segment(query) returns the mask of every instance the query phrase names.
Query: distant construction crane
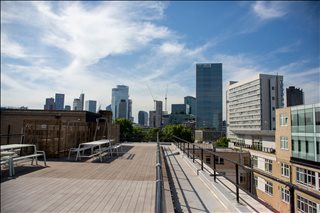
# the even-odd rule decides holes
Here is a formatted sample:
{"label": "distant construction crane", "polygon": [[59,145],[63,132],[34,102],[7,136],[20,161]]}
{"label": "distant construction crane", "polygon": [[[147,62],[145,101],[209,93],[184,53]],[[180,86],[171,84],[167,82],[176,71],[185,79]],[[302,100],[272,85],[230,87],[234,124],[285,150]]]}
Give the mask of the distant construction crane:
{"label": "distant construction crane", "polygon": [[154,104],[154,110],[156,110],[156,101],[153,95],[152,94],[151,90],[148,84],[147,85],[148,89],[151,96],[153,100]]}
{"label": "distant construction crane", "polygon": [[167,113],[167,97],[168,87],[168,83],[166,87],[165,98],[165,110]]}

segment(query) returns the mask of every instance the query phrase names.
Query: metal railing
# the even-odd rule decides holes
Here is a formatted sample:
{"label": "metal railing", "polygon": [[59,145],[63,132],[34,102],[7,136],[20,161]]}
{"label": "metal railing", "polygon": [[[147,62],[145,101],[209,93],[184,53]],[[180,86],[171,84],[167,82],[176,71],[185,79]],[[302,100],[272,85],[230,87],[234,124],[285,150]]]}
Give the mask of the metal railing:
{"label": "metal railing", "polygon": [[[260,200],[254,193],[253,195],[253,191],[252,182],[250,185],[250,191],[247,189],[242,187],[239,183],[239,171],[240,167],[243,170],[248,171],[252,174],[255,173],[272,180],[282,184],[289,188],[290,196],[290,212],[293,213],[295,212],[295,208],[294,201],[295,195],[294,190],[297,190],[313,197],[320,199],[320,195],[311,191],[309,191],[291,183],[278,178],[264,172],[242,164],[233,160],[229,159],[224,156],[213,151],[190,142],[175,136],[172,137],[173,141],[176,146],[187,155],[188,158],[192,158],[193,163],[199,163],[202,171],[206,170],[213,177],[215,182],[217,181],[217,176],[222,176],[236,187],[236,193],[235,191],[236,197],[238,203],[240,199],[239,194],[239,188],[245,192],[250,196],[261,203],[262,203],[272,210],[274,211],[273,207],[269,204]],[[218,157],[225,159],[223,160],[233,164],[235,169],[236,177],[235,181],[230,178],[225,174],[217,172],[216,160],[214,160]],[[204,166],[204,153],[208,154],[213,157],[213,169],[211,165],[208,166],[213,170],[211,170]],[[196,151],[199,153],[200,150],[200,156],[196,157]],[[290,173],[293,171],[290,169]],[[219,179],[218,181],[222,183]],[[292,176],[292,174],[289,175]]]}
{"label": "metal railing", "polygon": [[163,180],[162,169],[161,156],[159,138],[159,131],[157,134],[157,142],[156,161],[156,189],[155,208],[155,212],[158,213],[162,213],[164,210],[164,201]]}

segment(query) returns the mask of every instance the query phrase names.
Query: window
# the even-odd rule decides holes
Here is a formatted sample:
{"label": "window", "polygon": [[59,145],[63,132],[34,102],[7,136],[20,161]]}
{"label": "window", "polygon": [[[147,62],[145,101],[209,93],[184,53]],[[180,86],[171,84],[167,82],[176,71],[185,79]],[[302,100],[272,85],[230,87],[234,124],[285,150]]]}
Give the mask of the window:
{"label": "window", "polygon": [[270,195],[272,196],[273,194],[273,183],[268,181],[266,181],[265,188],[265,192]]}
{"label": "window", "polygon": [[316,213],[317,211],[317,204],[309,200],[298,195],[297,196],[297,207],[299,211],[299,212],[308,213]]}
{"label": "window", "polygon": [[312,187],[315,187],[316,183],[315,182],[315,172],[310,170],[305,169],[297,167],[296,177],[298,182],[305,185]]}
{"label": "window", "polygon": [[210,164],[211,160],[211,157],[206,157],[206,164]]}
{"label": "window", "polygon": [[257,166],[258,168],[258,157],[256,156],[252,156],[252,166],[256,168]]}
{"label": "window", "polygon": [[288,137],[284,136],[280,136],[280,148],[286,150],[288,150]]}
{"label": "window", "polygon": [[256,176],[254,176],[254,184],[257,189],[258,186],[258,177]]}
{"label": "window", "polygon": [[288,117],[284,114],[280,114],[280,126],[287,126],[288,122]]}
{"label": "window", "polygon": [[224,164],[224,159],[219,157],[215,156],[215,160],[216,164]]}
{"label": "window", "polygon": [[289,177],[289,173],[290,169],[289,171],[289,165],[285,164],[286,163],[281,163],[281,175],[287,177]]}
{"label": "window", "polygon": [[272,173],[272,160],[266,159],[265,160],[265,171],[268,172]]}
{"label": "window", "polygon": [[287,203],[291,202],[290,201],[290,194],[289,190],[285,189],[287,188],[281,187],[281,197],[282,201],[283,201]]}

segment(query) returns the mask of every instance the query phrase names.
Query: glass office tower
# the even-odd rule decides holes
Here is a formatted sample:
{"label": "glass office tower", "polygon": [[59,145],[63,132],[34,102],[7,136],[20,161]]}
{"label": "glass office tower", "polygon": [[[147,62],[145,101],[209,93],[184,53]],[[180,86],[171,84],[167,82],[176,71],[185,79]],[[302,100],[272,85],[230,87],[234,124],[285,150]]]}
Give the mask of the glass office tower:
{"label": "glass office tower", "polygon": [[222,121],[222,63],[202,63],[200,64],[196,64],[196,113],[196,123],[198,129],[204,128],[213,129],[211,130],[221,131]]}

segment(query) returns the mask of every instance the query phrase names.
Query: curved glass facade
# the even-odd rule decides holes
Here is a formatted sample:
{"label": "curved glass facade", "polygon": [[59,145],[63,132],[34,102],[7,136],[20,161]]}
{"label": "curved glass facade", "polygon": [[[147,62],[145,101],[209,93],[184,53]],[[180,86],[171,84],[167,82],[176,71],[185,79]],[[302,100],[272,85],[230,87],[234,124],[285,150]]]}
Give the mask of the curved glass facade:
{"label": "curved glass facade", "polygon": [[222,63],[207,63],[203,64],[197,64],[196,67],[196,110],[197,114],[196,118],[197,128],[209,128],[217,131],[221,131],[222,119]]}

